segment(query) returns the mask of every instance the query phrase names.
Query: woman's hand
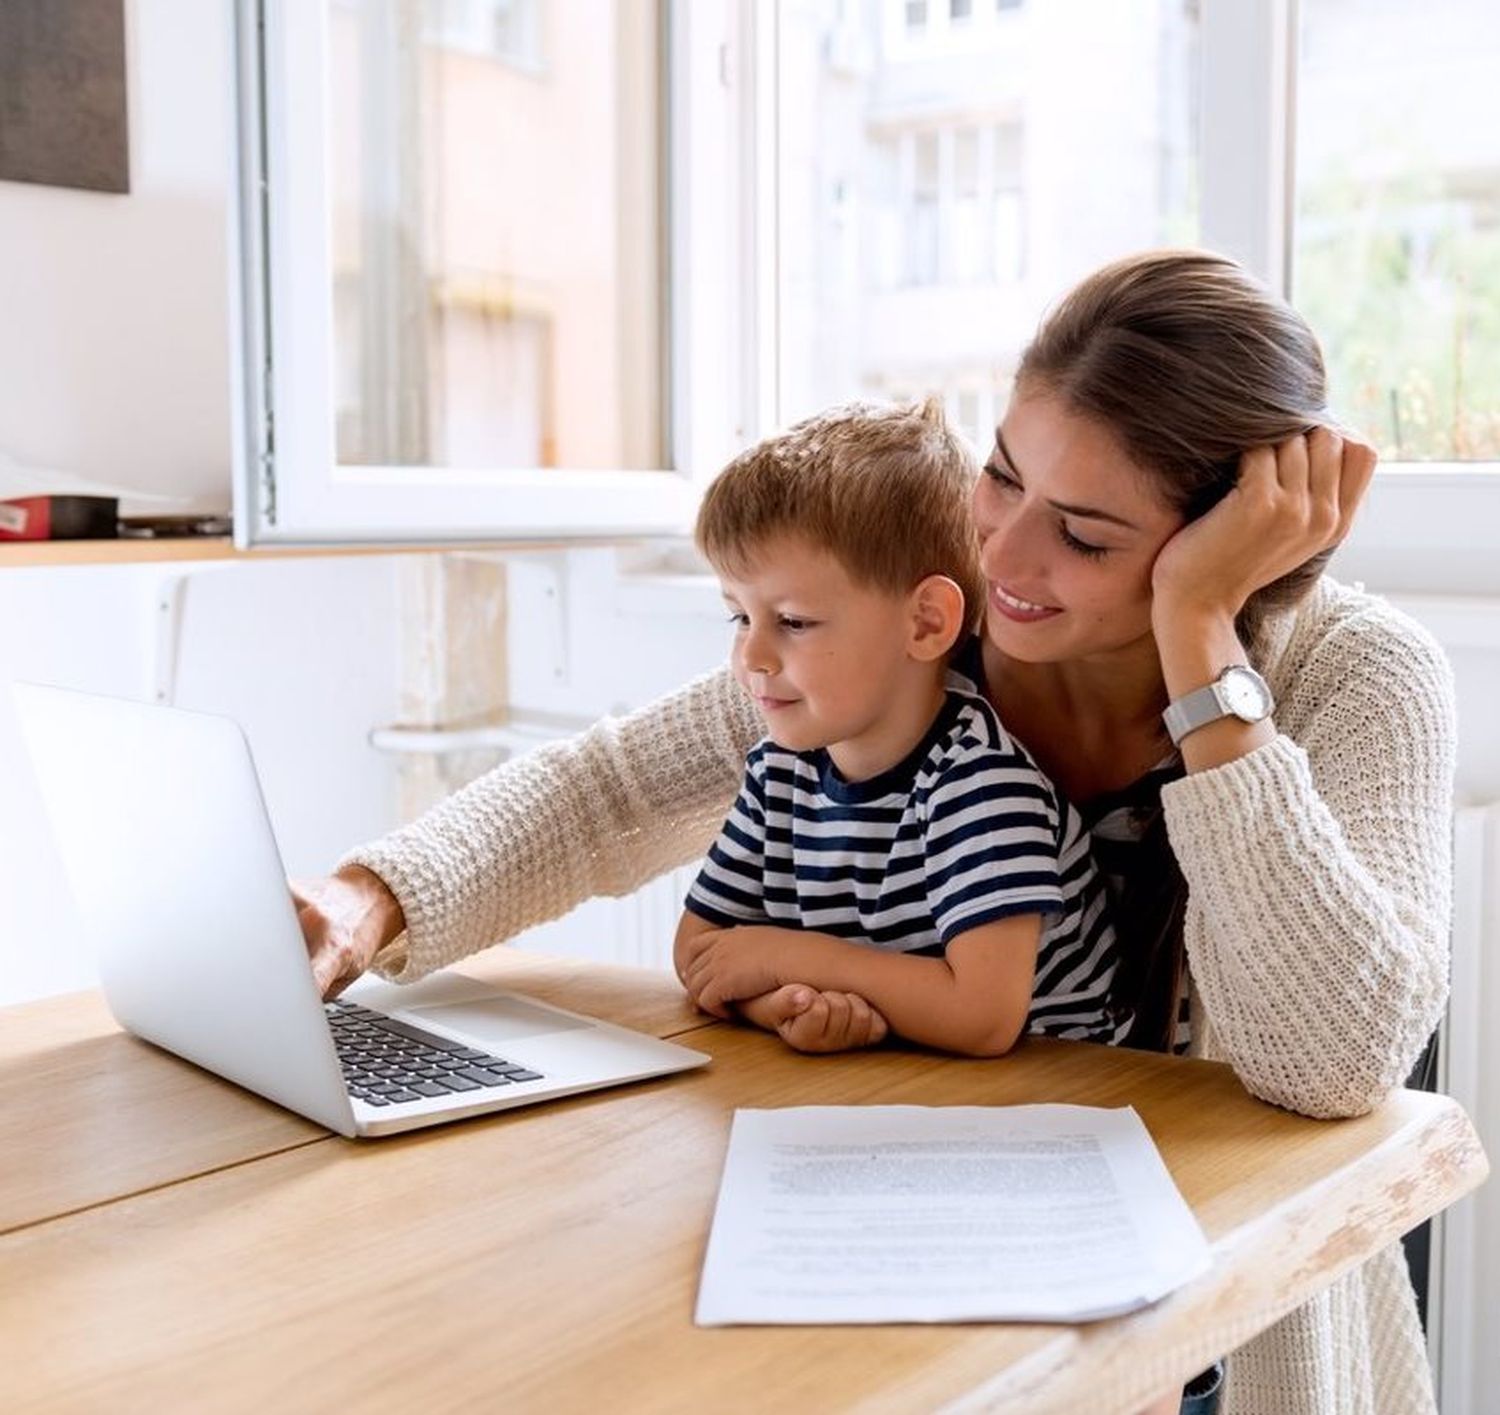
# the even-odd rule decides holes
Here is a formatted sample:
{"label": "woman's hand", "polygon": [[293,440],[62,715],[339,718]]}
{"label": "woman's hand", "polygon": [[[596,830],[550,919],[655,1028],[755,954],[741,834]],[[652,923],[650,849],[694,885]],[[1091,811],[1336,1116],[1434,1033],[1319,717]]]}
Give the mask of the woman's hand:
{"label": "woman's hand", "polygon": [[291,890],[318,988],[324,998],[333,998],[369,968],[379,950],[398,936],[405,926],[404,915],[394,895],[378,876],[360,866],[347,866],[328,877],[291,881]]}
{"label": "woman's hand", "polygon": [[1250,595],[1343,540],[1373,474],[1377,455],[1369,444],[1320,426],[1309,433],[1243,453],[1238,484],[1218,505],[1171,536],[1159,553],[1153,567],[1153,618],[1158,629],[1190,617],[1212,617],[1232,622]]}

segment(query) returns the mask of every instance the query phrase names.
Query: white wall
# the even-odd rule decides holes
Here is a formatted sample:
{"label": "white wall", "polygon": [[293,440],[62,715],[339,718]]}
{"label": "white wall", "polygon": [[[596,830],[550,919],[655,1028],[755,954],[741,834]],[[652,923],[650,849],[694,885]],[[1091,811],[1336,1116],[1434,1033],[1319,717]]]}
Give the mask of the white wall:
{"label": "white wall", "polygon": [[20,743],[8,683],[17,678],[153,700],[157,683],[159,602],[175,576],[186,574],[173,698],[182,707],[230,714],[244,726],[257,762],[286,867],[293,875],[325,872],[344,849],[396,824],[396,766],[367,745],[368,731],[396,720],[398,668],[395,558],[364,557],[279,563],[0,570],[0,862],[0,890],[5,926],[0,936],[0,1004],[90,985],[96,981],[89,942],[81,937],[31,770]]}
{"label": "white wall", "polygon": [[[0,181],[0,449],[22,462],[182,497],[196,508],[228,508],[230,451],[226,208],[231,130],[229,0],[125,0],[131,191],[119,196]],[[0,570],[0,891],[6,927],[0,938],[0,1002],[85,985],[94,975],[52,848],[5,684],[18,676],[135,697],[154,697],[160,656],[158,598],[176,576],[186,576],[173,695],[184,706],[230,713],[248,730],[289,871],[325,870],[344,848],[395,823],[395,765],[365,744],[368,731],[396,720],[399,665],[396,560],[381,557],[251,564]]]}
{"label": "white wall", "polygon": [[[626,713],[725,661],[731,635],[717,583],[706,576],[620,576],[612,550],[580,550],[513,558],[508,573],[508,666],[512,705],[521,712],[559,714],[585,719]],[[670,967],[671,942],[689,879],[681,870],[626,899],[588,901],[561,920],[527,932],[518,942],[530,948],[656,967]]]}
{"label": "white wall", "polygon": [[225,214],[230,125],[229,7],[225,0],[126,0],[127,77],[131,191],[125,196],[0,181],[0,449],[24,462],[186,498],[195,509],[227,509],[229,500],[229,393]]}

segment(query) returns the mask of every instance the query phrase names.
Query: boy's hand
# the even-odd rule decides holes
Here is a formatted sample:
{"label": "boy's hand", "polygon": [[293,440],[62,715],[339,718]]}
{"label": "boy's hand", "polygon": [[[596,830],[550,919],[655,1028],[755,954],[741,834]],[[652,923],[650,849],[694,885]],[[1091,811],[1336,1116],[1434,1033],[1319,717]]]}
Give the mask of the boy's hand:
{"label": "boy's hand", "polygon": [[774,1023],[774,1029],[789,1046],[800,1052],[822,1054],[865,1048],[879,1044],[888,1035],[889,1027],[884,1017],[859,994],[816,990],[800,984],[791,984],[755,1001],[769,1015],[782,1014]]}
{"label": "boy's hand", "polygon": [[725,1020],[732,1015],[730,1004],[777,990],[783,982],[776,966],[782,951],[781,929],[750,925],[724,929],[710,929],[680,939],[677,954],[680,975],[691,1000],[703,1011]]}

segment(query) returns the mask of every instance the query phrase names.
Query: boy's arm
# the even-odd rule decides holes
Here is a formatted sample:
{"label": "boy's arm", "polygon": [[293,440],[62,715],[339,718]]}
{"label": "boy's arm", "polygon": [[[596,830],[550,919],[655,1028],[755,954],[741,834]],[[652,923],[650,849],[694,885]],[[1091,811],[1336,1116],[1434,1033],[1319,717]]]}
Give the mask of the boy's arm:
{"label": "boy's arm", "polygon": [[[859,1049],[880,1043],[889,1029],[883,1017],[858,996],[823,991],[798,983],[735,1001],[733,1013],[749,1023],[775,1033],[797,1050],[822,1053]],[[691,941],[724,930],[686,909],[679,923],[674,948],[674,965],[682,981]]]}
{"label": "boy's arm", "polygon": [[729,1016],[729,1004],[799,982],[821,990],[859,994],[884,1016],[893,1031],[909,1040],[968,1055],[993,1056],[1009,1051],[1025,1027],[1041,930],[1040,913],[1020,913],[983,923],[952,938],[942,959],[887,952],[824,934],[757,925],[716,930],[711,924],[684,939],[679,930],[678,971],[698,1007],[719,1016]]}
{"label": "boy's arm", "polygon": [[805,984],[791,984],[734,1005],[738,1016],[777,1035],[791,1048],[804,1053],[825,1054],[862,1049],[880,1044],[890,1032],[884,1017],[858,994],[813,989]]}
{"label": "boy's arm", "polygon": [[705,935],[724,931],[721,927],[705,919],[688,909],[684,909],[679,922],[674,940],[673,955],[673,965],[679,979],[686,986],[686,966],[692,955],[693,940],[702,939]]}

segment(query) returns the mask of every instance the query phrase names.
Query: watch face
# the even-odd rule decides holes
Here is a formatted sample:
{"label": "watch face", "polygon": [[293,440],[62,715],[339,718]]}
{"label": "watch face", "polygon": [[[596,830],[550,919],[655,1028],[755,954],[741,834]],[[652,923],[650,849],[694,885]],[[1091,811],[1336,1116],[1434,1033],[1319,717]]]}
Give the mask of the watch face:
{"label": "watch face", "polygon": [[1262,679],[1252,670],[1239,666],[1231,666],[1221,677],[1220,684],[1222,701],[1229,711],[1244,721],[1253,722],[1264,719],[1271,711],[1270,693]]}

